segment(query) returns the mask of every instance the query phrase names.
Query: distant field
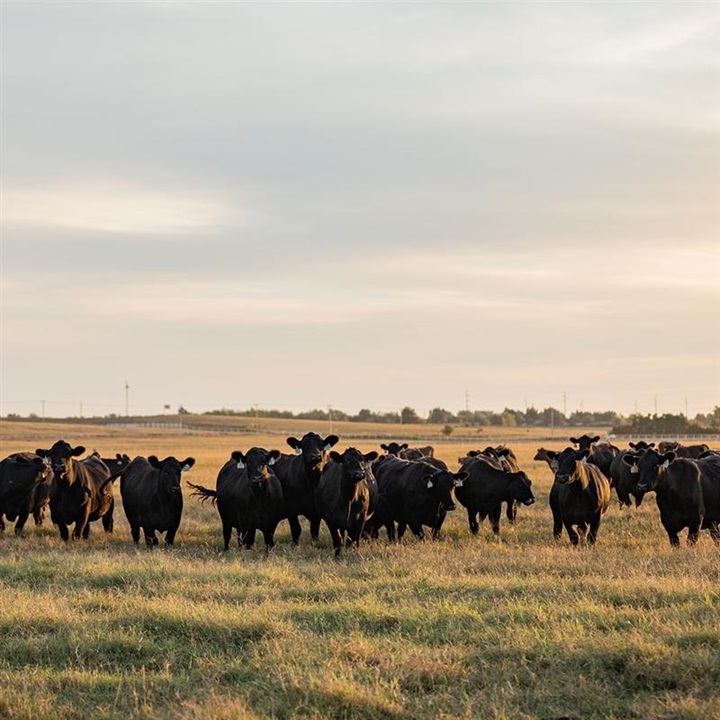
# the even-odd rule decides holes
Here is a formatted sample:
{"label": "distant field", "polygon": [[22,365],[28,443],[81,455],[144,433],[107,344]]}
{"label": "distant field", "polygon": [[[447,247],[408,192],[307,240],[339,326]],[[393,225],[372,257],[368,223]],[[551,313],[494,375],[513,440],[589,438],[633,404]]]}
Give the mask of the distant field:
{"label": "distant field", "polygon": [[[275,549],[268,559],[263,550],[222,552],[217,510],[186,496],[186,510],[174,550],[135,548],[117,497],[115,534],[106,537],[95,522],[89,541],[63,544],[51,524],[38,531],[29,523],[25,537],[0,536],[0,718],[523,718],[642,719],[720,718],[720,553],[705,530],[697,547],[671,550],[651,496],[638,511],[611,506],[602,524],[597,547],[578,551],[553,541],[547,499],[552,479],[546,465],[531,461],[537,445],[517,437],[516,454],[533,481],[537,504],[520,510],[517,527],[502,526],[502,542],[494,541],[487,526],[478,538],[470,537],[463,508],[450,514],[440,542],[371,543],[335,562],[326,528],[317,547],[310,545],[306,525],[299,548],[292,548],[286,523],[281,524]],[[231,451],[257,445],[285,450],[282,435],[267,425],[250,435],[186,434],[181,430],[0,422],[0,454],[49,446],[59,438],[107,453],[193,455],[198,461],[186,479],[211,486]],[[478,444],[450,442],[438,444],[438,455],[456,469],[458,455]],[[351,441],[362,450],[377,449],[379,438]],[[320,423],[306,426],[326,432]]]}

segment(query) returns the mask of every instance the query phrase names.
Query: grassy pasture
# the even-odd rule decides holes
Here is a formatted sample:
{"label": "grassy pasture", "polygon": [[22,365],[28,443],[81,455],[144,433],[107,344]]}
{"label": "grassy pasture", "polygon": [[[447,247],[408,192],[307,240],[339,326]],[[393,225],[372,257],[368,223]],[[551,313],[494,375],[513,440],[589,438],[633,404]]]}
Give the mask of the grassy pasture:
{"label": "grassy pasture", "polygon": [[[500,543],[485,526],[477,538],[470,537],[463,509],[449,515],[441,541],[420,543],[410,537],[403,546],[371,543],[335,562],[325,527],[318,547],[310,545],[306,524],[299,549],[291,547],[288,526],[282,523],[270,558],[261,550],[223,553],[217,510],[186,496],[185,512],[174,550],[135,548],[116,492],[116,531],[108,537],[95,522],[89,541],[63,544],[51,524],[39,530],[28,524],[25,537],[0,536],[0,718],[583,718],[720,718],[720,554],[705,530],[697,547],[671,550],[651,496],[638,511],[611,506],[603,521],[597,547],[578,551],[553,541],[547,499],[552,477],[546,466],[532,461],[537,442],[512,445],[534,484],[537,504],[520,510],[516,527],[502,526]],[[198,463],[186,478],[210,486],[231,451],[256,445],[284,448],[283,436],[262,433],[245,436],[185,435],[176,430],[0,423],[1,454],[47,446],[60,437],[104,453],[193,455]],[[468,444],[439,444],[437,453],[454,468]],[[376,441],[352,442],[365,451],[378,448]]]}

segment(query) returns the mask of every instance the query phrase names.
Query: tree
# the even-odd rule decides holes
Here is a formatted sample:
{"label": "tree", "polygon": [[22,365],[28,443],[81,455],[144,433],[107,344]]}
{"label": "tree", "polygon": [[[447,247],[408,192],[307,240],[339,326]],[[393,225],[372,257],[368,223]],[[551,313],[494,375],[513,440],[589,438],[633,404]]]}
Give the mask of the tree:
{"label": "tree", "polygon": [[423,422],[415,410],[405,405],[401,412],[401,424],[415,424]]}
{"label": "tree", "polygon": [[452,425],[447,424],[443,427],[442,431],[444,435],[449,437],[452,433],[454,429]]}

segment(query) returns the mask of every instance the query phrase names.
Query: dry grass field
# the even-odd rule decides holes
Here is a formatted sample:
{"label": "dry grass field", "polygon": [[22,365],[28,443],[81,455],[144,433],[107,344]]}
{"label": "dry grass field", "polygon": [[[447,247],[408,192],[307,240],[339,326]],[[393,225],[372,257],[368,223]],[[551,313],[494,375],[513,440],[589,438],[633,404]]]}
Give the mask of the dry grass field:
{"label": "dry grass field", "polygon": [[[384,538],[334,561],[329,537],[323,526],[318,546],[311,545],[305,523],[300,548],[292,548],[287,523],[280,525],[275,550],[267,558],[260,542],[253,551],[223,553],[218,512],[186,495],[185,513],[173,550],[133,546],[117,492],[115,533],[107,537],[96,522],[88,541],[63,544],[49,521],[40,531],[29,522],[24,538],[7,531],[0,541],[0,718],[514,718],[642,719],[720,718],[720,553],[705,530],[697,547],[671,550],[651,495],[639,510],[619,510],[615,501],[605,516],[596,548],[572,550],[566,537],[557,545],[552,538],[548,496],[552,478],[547,466],[532,461],[538,442],[513,443],[520,464],[532,479],[537,503],[520,509],[515,528],[503,523],[499,543],[485,525],[479,537],[470,537],[463,508],[449,515],[441,540],[388,545]],[[233,436],[171,430],[0,422],[1,454],[48,446],[59,438],[107,453],[194,456],[198,461],[186,479],[210,486],[232,450],[258,445],[286,450],[282,435],[263,433]],[[469,444],[449,442],[438,445],[438,455],[453,468]],[[365,451],[379,447],[371,438],[351,442]]]}

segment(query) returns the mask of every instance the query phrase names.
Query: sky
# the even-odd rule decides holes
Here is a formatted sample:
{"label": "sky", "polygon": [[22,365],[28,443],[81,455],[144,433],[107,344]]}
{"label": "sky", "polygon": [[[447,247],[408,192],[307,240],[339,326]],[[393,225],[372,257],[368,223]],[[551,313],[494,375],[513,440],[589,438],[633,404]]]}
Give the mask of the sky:
{"label": "sky", "polygon": [[106,2],[4,2],[0,6],[2,25],[2,242],[0,414],[95,415],[124,412],[127,382],[130,414],[158,414],[166,404],[196,412],[217,408],[345,409],[493,409],[533,407],[651,412],[708,412],[720,402],[720,8],[716,2],[354,2]]}

